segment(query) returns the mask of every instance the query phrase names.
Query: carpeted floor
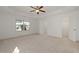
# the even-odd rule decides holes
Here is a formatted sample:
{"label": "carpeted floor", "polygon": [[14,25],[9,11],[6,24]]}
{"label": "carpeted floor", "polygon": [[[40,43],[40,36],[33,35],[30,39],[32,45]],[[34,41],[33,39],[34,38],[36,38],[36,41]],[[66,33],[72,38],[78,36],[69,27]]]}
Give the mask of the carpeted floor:
{"label": "carpeted floor", "polygon": [[79,43],[77,43],[67,39],[60,39],[53,37],[45,35],[32,35],[28,36],[25,36],[13,39],[0,40],[0,53],[11,53],[15,52],[26,53],[72,53],[79,52]]}

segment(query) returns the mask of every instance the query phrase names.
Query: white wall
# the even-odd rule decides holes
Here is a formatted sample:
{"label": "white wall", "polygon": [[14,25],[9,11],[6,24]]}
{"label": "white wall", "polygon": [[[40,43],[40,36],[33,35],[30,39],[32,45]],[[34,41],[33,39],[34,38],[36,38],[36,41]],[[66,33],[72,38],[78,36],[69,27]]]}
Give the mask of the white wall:
{"label": "white wall", "polygon": [[[35,33],[39,33],[38,32],[41,34],[46,34],[52,36],[58,37],[62,37],[63,31],[64,27],[63,29],[65,23],[67,23],[64,21],[68,20],[69,22],[69,27],[68,32],[69,30],[68,34],[69,38],[70,39],[74,41],[79,40],[79,11],[77,10],[78,11],[64,12],[63,11],[60,13],[55,13],[57,14],[53,13],[55,14],[52,13],[42,17],[36,18],[30,18],[26,16],[27,17],[21,17],[21,15],[15,15],[17,14],[14,15],[10,13],[6,12],[2,12],[1,10],[0,15],[0,39],[3,39],[13,37],[24,35]],[[20,32],[16,32],[16,19],[25,19],[23,20],[31,22],[31,30],[29,31]]]}
{"label": "white wall", "polygon": [[76,27],[77,25],[76,30],[76,38],[78,42],[79,40],[79,14],[78,17],[76,21]]}
{"label": "white wall", "polygon": [[62,21],[63,23],[62,19],[63,21],[62,15],[58,16],[54,16],[50,15],[48,17],[41,19],[40,24],[40,33],[43,34],[45,33],[52,36],[61,37],[61,36],[62,32],[61,34],[62,30]]}
{"label": "white wall", "polygon": [[76,22],[75,26],[76,26],[74,29],[75,33],[76,31],[76,35],[75,35],[77,40],[75,41],[79,41],[79,12],[76,14],[75,21],[76,19],[75,24]]}
{"label": "white wall", "polygon": [[[0,13],[0,39],[4,39],[7,38],[5,39],[18,36],[30,34],[39,32],[38,31],[37,27],[38,29],[38,24],[37,26],[38,22],[37,19],[32,18],[34,19],[32,19],[27,17],[23,17],[23,18],[21,16],[17,15],[13,15],[9,13],[1,12]],[[24,19],[24,21],[29,21],[31,23],[31,27],[30,31],[18,32],[16,32],[16,19],[20,19]]]}
{"label": "white wall", "polygon": [[71,39],[73,41],[79,41],[79,11],[74,11],[76,12],[71,13],[69,18],[70,18],[69,22],[70,20],[70,25],[69,30],[70,28],[69,33],[69,39]]}
{"label": "white wall", "polygon": [[[67,30],[68,32],[69,39],[74,41],[78,40],[79,36],[79,23],[78,24],[79,20],[79,16],[77,15],[79,15],[79,11],[74,11],[70,12],[64,12],[53,15],[53,13],[52,13],[49,15],[45,17],[42,17],[40,21],[40,34],[45,34],[53,36],[62,38],[63,34],[62,36],[63,32],[63,30],[66,22],[64,21],[68,20],[69,22],[68,23],[69,25],[67,26],[69,26]],[[78,28],[78,29],[76,32],[75,29],[77,26]],[[78,25],[76,25],[76,21],[77,19],[77,23]]]}

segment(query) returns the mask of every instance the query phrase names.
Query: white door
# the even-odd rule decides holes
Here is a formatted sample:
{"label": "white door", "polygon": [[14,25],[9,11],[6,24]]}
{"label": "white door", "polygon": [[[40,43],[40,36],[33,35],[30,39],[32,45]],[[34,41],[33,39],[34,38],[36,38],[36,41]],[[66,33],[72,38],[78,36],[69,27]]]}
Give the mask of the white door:
{"label": "white door", "polygon": [[69,18],[68,17],[64,17],[63,22],[62,33],[62,38],[67,38],[68,40],[69,34]]}

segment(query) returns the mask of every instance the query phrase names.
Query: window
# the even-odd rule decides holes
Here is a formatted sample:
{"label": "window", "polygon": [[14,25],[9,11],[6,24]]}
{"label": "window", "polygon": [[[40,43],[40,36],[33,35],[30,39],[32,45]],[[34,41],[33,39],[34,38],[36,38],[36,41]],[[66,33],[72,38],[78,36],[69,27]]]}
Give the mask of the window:
{"label": "window", "polygon": [[23,20],[16,20],[16,31],[25,31],[30,29],[30,22],[26,22]]}

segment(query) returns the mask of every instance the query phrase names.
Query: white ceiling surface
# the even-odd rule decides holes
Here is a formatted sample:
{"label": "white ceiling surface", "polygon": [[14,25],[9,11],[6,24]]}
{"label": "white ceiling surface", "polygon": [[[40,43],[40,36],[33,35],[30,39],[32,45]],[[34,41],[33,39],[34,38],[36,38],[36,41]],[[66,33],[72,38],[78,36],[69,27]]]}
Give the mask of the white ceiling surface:
{"label": "white ceiling surface", "polygon": [[41,16],[45,16],[51,14],[51,13],[56,14],[54,13],[65,11],[66,12],[70,11],[79,10],[79,7],[77,6],[44,6],[43,10],[46,10],[46,13],[39,12],[41,13],[38,15],[34,12],[29,12],[32,10],[34,10],[29,6],[0,6],[0,12],[1,10],[0,14],[1,12],[8,13],[6,12],[13,14],[13,15],[17,14],[17,15],[29,17],[33,18],[37,18]]}

